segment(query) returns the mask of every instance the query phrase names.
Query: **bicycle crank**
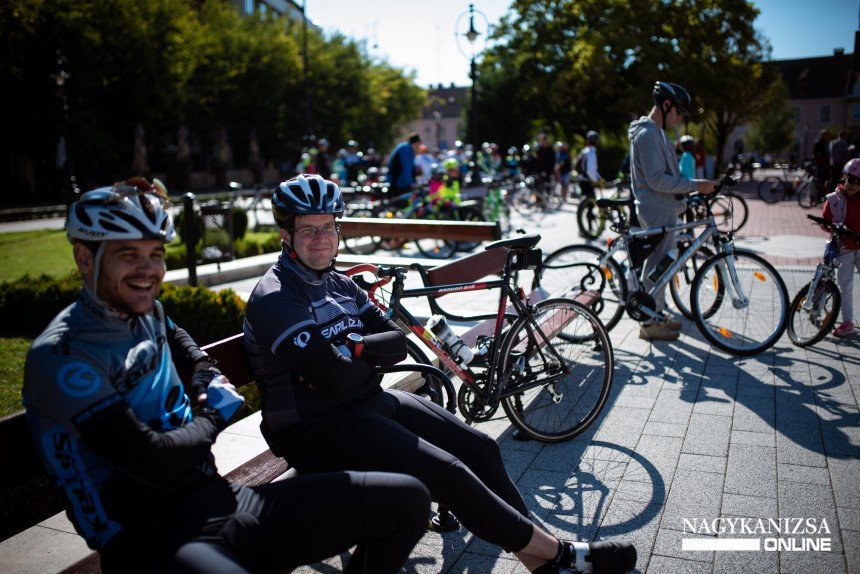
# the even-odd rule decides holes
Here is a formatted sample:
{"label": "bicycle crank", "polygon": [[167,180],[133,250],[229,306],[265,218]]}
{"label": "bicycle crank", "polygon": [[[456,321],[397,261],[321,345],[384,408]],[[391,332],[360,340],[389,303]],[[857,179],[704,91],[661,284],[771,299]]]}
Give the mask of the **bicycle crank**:
{"label": "bicycle crank", "polygon": [[458,409],[468,423],[489,421],[498,409],[498,405],[492,406],[479,402],[478,398],[466,384],[461,385],[457,395],[458,405]]}
{"label": "bicycle crank", "polygon": [[625,303],[626,310],[629,316],[637,322],[641,322],[649,318],[657,318],[659,317],[655,310],[656,304],[653,296],[641,290],[637,290],[629,295]]}

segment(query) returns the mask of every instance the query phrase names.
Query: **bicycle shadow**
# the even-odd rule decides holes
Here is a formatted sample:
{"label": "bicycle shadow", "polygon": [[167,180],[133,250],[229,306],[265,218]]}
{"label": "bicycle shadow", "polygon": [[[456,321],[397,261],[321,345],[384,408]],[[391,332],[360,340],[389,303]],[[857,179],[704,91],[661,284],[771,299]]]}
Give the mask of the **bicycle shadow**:
{"label": "bicycle shadow", "polygon": [[[776,443],[781,448],[790,448],[790,443],[816,454],[837,458],[860,459],[860,442],[857,430],[860,426],[860,414],[843,371],[826,363],[838,359],[856,365],[860,364],[860,358],[823,349],[807,349],[806,354],[820,354],[823,360],[817,361],[790,355],[797,351],[783,340],[764,353],[749,357],[732,357],[712,349],[703,363],[701,378],[695,381],[686,378],[682,384],[681,399],[696,404],[711,402],[735,402],[735,417],[740,406],[776,432]],[[681,338],[675,343],[677,348],[691,356],[701,353],[700,349]],[[696,330],[685,335],[704,340]],[[745,428],[760,426],[750,423],[748,419]],[[802,456],[802,451],[795,451],[798,456]]]}

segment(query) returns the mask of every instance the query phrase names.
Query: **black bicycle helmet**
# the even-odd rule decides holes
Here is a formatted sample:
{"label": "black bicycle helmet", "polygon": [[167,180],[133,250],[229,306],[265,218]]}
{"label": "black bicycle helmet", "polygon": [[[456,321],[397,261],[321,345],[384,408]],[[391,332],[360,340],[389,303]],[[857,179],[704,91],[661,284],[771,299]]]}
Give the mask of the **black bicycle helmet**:
{"label": "black bicycle helmet", "polygon": [[592,130],[587,132],[586,137],[586,143],[592,145],[597,143],[598,139],[598,132]]}
{"label": "black bicycle helmet", "polygon": [[338,185],[315,174],[301,174],[294,178],[281,183],[272,196],[272,210],[277,225],[285,229],[291,229],[295,216],[326,214],[331,214],[338,218],[343,215],[345,206],[341,192]]}
{"label": "black bicycle helmet", "polygon": [[692,108],[691,96],[687,90],[681,86],[677,84],[667,82],[657,81],[654,86],[653,93],[654,100],[659,108],[663,101],[669,100],[672,104],[682,108],[685,112],[689,113]]}

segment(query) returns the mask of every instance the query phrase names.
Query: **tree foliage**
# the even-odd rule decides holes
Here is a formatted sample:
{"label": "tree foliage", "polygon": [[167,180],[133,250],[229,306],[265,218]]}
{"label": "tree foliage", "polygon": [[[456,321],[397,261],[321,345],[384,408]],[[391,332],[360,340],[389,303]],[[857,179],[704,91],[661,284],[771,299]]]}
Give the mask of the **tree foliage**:
{"label": "tree foliage", "polygon": [[796,123],[795,112],[788,104],[788,90],[781,79],[774,80],[763,95],[766,99],[766,104],[762,112],[751,121],[750,130],[746,136],[748,148],[762,152],[775,154],[791,146],[794,142],[794,134]]}
{"label": "tree foliage", "polygon": [[[696,107],[705,110],[692,119],[697,123],[706,121],[716,141],[718,151],[736,124],[754,117],[762,107],[758,93],[770,80],[762,63],[769,55],[769,46],[752,27],[758,12],[748,1],[734,0],[516,0],[491,36],[492,43],[480,65],[479,79],[483,88],[478,108],[483,139],[492,138],[504,143],[518,144],[530,138],[538,125],[567,140],[592,128],[602,132],[625,133],[629,120],[648,112],[652,104],[651,89],[656,79],[684,84],[694,96]],[[497,123],[493,114],[507,107],[514,116],[531,118],[531,122]]]}
{"label": "tree foliage", "polygon": [[[69,106],[69,144],[75,169],[84,189],[128,174],[132,160],[135,125],[144,127],[153,171],[169,169],[180,125],[189,128],[195,169],[210,168],[213,146],[222,127],[229,133],[237,166],[244,166],[250,131],[255,130],[263,155],[276,161],[296,156],[308,129],[305,109],[306,93],[302,61],[302,24],[274,14],[241,16],[230,1],[189,2],[182,0],[8,0],[0,5],[0,77],[4,78],[8,104],[1,113],[7,135],[1,147],[3,181],[14,182],[0,193],[13,196],[29,173],[34,174],[40,190],[57,189],[58,176],[54,160],[63,117],[58,90],[50,75],[58,73],[56,51],[63,53],[71,78],[64,84]],[[312,107],[312,134],[329,137],[337,146],[347,139],[359,137],[383,147],[391,144],[401,125],[418,114],[424,96],[411,75],[369,57],[363,45],[338,34],[327,38],[312,26],[307,27],[309,97]]]}

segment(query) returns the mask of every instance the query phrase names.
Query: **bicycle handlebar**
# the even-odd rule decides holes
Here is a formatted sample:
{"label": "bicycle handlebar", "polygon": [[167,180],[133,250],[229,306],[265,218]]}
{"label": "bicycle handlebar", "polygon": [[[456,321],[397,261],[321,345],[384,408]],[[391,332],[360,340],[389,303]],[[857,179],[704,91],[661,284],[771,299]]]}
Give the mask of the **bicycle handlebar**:
{"label": "bicycle handlebar", "polygon": [[851,237],[856,240],[860,241],[860,235],[843,224],[832,222],[820,217],[809,214],[807,214],[806,217],[821,226],[825,228],[825,230],[832,232],[838,236],[846,236]]}

